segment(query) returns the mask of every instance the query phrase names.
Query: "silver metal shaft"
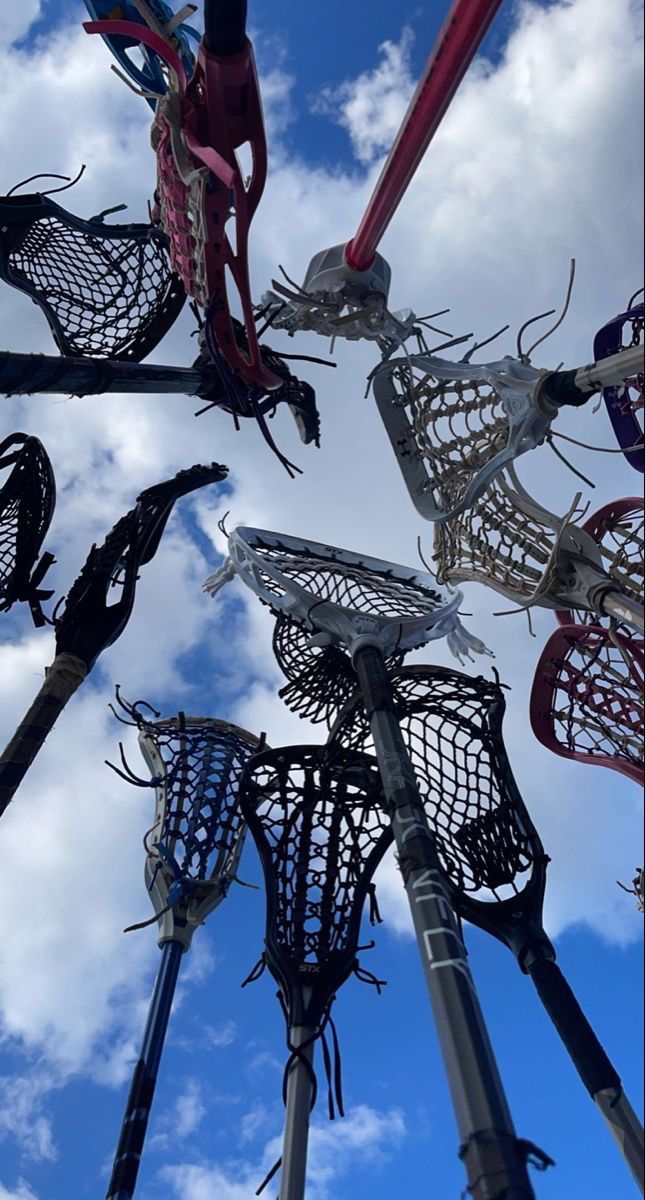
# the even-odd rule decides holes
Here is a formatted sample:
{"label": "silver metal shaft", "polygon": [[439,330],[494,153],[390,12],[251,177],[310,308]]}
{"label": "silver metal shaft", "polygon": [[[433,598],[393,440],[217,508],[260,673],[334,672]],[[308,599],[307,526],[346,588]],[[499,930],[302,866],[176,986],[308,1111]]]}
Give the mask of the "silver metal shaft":
{"label": "silver metal shaft", "polygon": [[594,1099],[619,1147],[641,1193],[644,1194],[645,1158],[643,1138],[643,1128],[627,1097],[621,1092],[617,1099],[616,1089],[606,1089],[595,1094]]}
{"label": "silver metal shaft", "polygon": [[645,631],[645,617],[643,608],[638,602],[630,597],[618,592],[610,592],[603,597],[602,604],[603,611],[609,616],[613,617],[641,633]]}
{"label": "silver metal shaft", "polygon": [[601,388],[619,385],[626,379],[641,373],[645,370],[645,345],[637,345],[624,350],[578,369],[574,378],[575,385],[580,391],[593,393]]}
{"label": "silver metal shaft", "polygon": [[[310,1118],[313,1084],[310,1074],[301,1060],[296,1059],[290,1068],[287,1085],[287,1096],[281,1181],[279,1200],[304,1200],[305,1190]],[[307,1025],[290,1028],[290,1043],[297,1049],[313,1037],[315,1030]],[[312,1065],[314,1055],[314,1047],[312,1043],[302,1050],[302,1056]]]}

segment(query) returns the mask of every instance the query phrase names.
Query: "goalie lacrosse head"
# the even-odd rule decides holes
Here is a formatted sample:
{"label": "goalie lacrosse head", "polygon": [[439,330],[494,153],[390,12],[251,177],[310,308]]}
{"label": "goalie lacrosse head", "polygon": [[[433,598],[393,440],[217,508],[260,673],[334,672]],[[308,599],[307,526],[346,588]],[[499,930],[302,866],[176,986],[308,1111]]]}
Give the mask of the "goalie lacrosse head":
{"label": "goalie lacrosse head", "polygon": [[453,582],[476,581],[492,588],[522,608],[534,605],[556,609],[566,604],[602,614],[609,594],[626,596],[619,577],[614,578],[603,563],[599,543],[584,529],[569,520],[579,501],[578,494],[569,513],[562,519],[550,513],[530,497],[513,475],[514,488],[501,476],[490,485],[479,503],[452,520],[436,524],[434,536],[434,556],[439,580]]}
{"label": "goalie lacrosse head", "polygon": [[413,504],[423,518],[436,522],[450,521],[475,504],[503,468],[544,441],[554,419],[545,415],[536,405],[536,392],[548,373],[509,357],[489,364],[452,363],[429,355],[413,355],[384,364],[375,375],[373,386],[376,403]]}
{"label": "goalie lacrosse head", "polygon": [[[638,373],[625,381],[624,385],[604,388],[603,397],[618,443],[622,447],[626,460],[642,474],[645,469],[642,420],[643,404],[643,375]],[[628,308],[625,312],[619,314],[606,324],[597,334],[594,341],[594,356],[596,361],[643,343],[643,332],[645,320],[645,308],[642,303]]]}
{"label": "goalie lacrosse head", "polygon": [[[357,679],[349,655],[338,645],[316,645],[308,631],[282,612],[276,619],[273,640],[273,649],[277,662],[289,682],[279,690],[279,696],[292,711],[314,723],[324,722],[329,726],[334,722],[338,714],[357,689]],[[387,657],[388,669],[402,664],[404,652],[395,652]]]}
{"label": "goalie lacrosse head", "polygon": [[[173,478],[144,490],[138,497],[135,507],[117,522],[100,547],[93,546],[85,563],[67,596],[62,614],[55,618],[57,655],[64,652],[74,654],[91,668],[101,652],[115,642],[124,630],[133,609],[139,569],[154,557],[164,530],[175,503],[179,498],[205,485],[224,480],[229,472],[227,467],[214,463],[207,466],[196,466],[180,472]],[[112,588],[118,593],[118,598],[112,599]]]}
{"label": "goalie lacrosse head", "polygon": [[44,574],[54,560],[50,554],[43,555],[38,566],[37,561],[54,512],[56,492],[52,466],[42,443],[35,437],[15,432],[0,443],[0,573],[0,612],[7,612],[15,602],[27,601],[30,605],[34,621],[38,625],[44,624],[40,603],[53,593],[38,588]]}
{"label": "goalie lacrosse head", "polygon": [[106,225],[101,218],[78,219],[44,194],[4,196],[0,200],[0,278],[29,296],[44,312],[61,355],[141,361],[159,343],[179,315],[186,297],[181,281],[171,269],[165,234],[151,224]]}
{"label": "goalie lacrosse head", "polygon": [[316,634],[325,635],[326,642],[342,642],[351,653],[369,642],[380,647],[384,655],[407,650],[445,636],[454,653],[487,653],[483,643],[466,632],[458,616],[462,593],[440,588],[432,575],[346,550],[246,526],[238,526],[230,535],[228,544],[230,568],[225,566],[204,582],[204,589],[214,596],[233,570],[275,614],[286,613],[296,624]]}
{"label": "goalie lacrosse head", "polygon": [[[142,25],[151,28],[168,42],[169,46],[177,53],[188,78],[192,76],[195,65],[195,59],[189,39],[199,44],[200,33],[184,22],[184,18],[191,15],[197,10],[197,6],[192,4],[184,5],[179,13],[175,14],[172,8],[162,0],[121,0],[116,6],[113,0],[84,0],[87,10],[94,22],[114,19],[132,23],[135,27],[130,38],[124,35],[119,37],[103,34],[103,39],[121,68],[134,84],[145,93],[154,93],[145,97],[154,112],[157,98],[168,90],[163,60],[150,48],[141,44],[136,27]],[[143,58],[143,65],[133,59],[128,52],[133,49],[139,51]]]}
{"label": "goalie lacrosse head", "polygon": [[168,941],[180,941],[186,951],[190,946],[194,931],[224,899],[236,875],[246,833],[237,798],[238,779],[242,768],[261,745],[260,739],[233,724],[211,718],[180,716],[155,722],[141,721],[139,740],[141,752],[150,771],[155,792],[155,820],[145,839],[146,852],[145,882],[159,925],[159,946]]}
{"label": "goalie lacrosse head", "polygon": [[264,961],[280,987],[290,1026],[322,1026],[336,992],[356,967],[362,912],[374,873],[392,840],[391,825],[385,814],[377,763],[368,756],[319,746],[297,746],[259,753],[247,766],[240,777],[239,792],[242,813],[258,849],[265,880],[267,911]]}
{"label": "goalie lacrosse head", "polygon": [[[627,497],[605,504],[582,523],[581,529],[597,543],[604,567],[626,595],[642,608],[644,601],[643,577],[644,573],[643,558],[645,547],[643,524],[644,501],[637,497]],[[602,620],[584,610],[559,610],[556,615],[560,624],[604,624]]]}
{"label": "goalie lacrosse head", "polygon": [[[395,671],[391,678],[396,711],[441,864],[461,915],[510,945],[521,958],[529,921],[546,945],[546,937],[539,927],[546,880],[546,856],[518,789],[505,750],[502,728],[506,700],[498,682],[439,667],[411,666]],[[361,696],[357,694],[340,715],[330,735],[329,745],[370,753],[373,745],[369,719]]]}
{"label": "goalie lacrosse head", "polygon": [[580,762],[612,768],[643,785],[643,695],[644,663],[643,642],[617,632],[613,634],[599,626],[568,625],[557,629],[548,640],[537,665],[531,693],[530,714],[531,726],[538,741],[557,755]]}

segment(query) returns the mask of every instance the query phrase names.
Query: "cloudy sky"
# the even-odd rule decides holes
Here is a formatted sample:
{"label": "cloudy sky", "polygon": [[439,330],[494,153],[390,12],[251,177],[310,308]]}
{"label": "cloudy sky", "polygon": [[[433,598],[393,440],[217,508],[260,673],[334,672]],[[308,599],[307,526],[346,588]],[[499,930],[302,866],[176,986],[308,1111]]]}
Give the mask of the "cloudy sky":
{"label": "cloudy sky", "polygon": [[[223,412],[194,419],[191,400],[179,396],[3,399],[1,437],[19,429],[41,437],[55,466],[59,501],[47,545],[57,556],[50,583],[63,595],[87,555],[142,488],[200,460],[229,463],[231,483],[179,504],[154,563],[143,571],[131,624],[69,706],[2,823],[0,893],[0,1200],[64,1200],[103,1195],[158,957],[153,929],[123,936],[122,928],[147,916],[141,836],[150,823],[150,795],[128,787],[105,767],[123,733],[106,708],[117,681],[130,697],[145,696],[168,716],[181,709],[237,721],[276,745],[323,738],[287,712],[275,694],[281,682],[270,649],[271,619],[235,585],[213,603],[199,585],[221,560],[220,516],[415,564],[417,535],[429,546],[432,536],[409,502],[364,380],[375,360],[370,346],[339,345],[336,371],[303,365],[316,388],[323,426],[321,449],[301,446],[287,411],[277,413],[272,432],[304,473],[291,482],[249,422],[237,433]],[[391,305],[426,312],[450,306],[446,328],[483,337],[508,321],[511,328],[495,354],[511,352],[516,329],[528,316],[560,304],[572,255],[579,264],[571,314],[541,353],[538,366],[588,361],[594,333],[641,284],[641,11],[627,0],[521,4],[507,0],[384,240],[382,250],[392,267]],[[447,6],[443,4],[253,2],[250,10],[269,133],[270,179],[252,231],[252,283],[257,298],[281,265],[299,280],[316,250],[350,239]],[[268,977],[242,993],[239,986],[261,951],[263,912],[258,894],[239,888],[198,934],[183,968],[139,1185],[140,1200],[249,1200],[278,1151],[282,1118],[280,1083],[285,1054],[282,1018]],[[614,881],[629,879],[640,858],[640,798],[635,785],[611,772],[562,762],[533,742],[527,722],[528,691],[537,654],[553,625],[552,614],[538,613],[533,641],[521,616],[494,618],[500,598],[472,585],[465,589],[469,626],[494,649],[501,678],[511,686],[505,737],[518,781],[552,860],[545,915],[563,967],[635,1100],[639,1092],[640,917]],[[390,862],[379,888],[385,921],[368,965],[390,981],[381,1000],[352,980],[339,995],[337,1014],[344,1055],[348,1118],[330,1126],[320,1105],[313,1128],[308,1200],[378,1199],[424,1187],[438,1197],[457,1197],[464,1185],[453,1118],[398,876]],[[0,192],[39,170],[86,175],[63,201],[82,217],[124,201],[132,220],[143,220],[154,181],[147,106],[115,79],[102,41],[82,34],[82,0],[0,0]],[[536,1179],[536,1195],[553,1200],[635,1196],[633,1186],[527,981],[501,947],[469,930],[472,964],[519,1130],[554,1156],[558,1169]],[[0,739],[9,737],[52,660],[53,639],[16,608],[0,628]],[[2,348],[55,353],[45,320],[26,297],[1,287]],[[552,511],[564,512],[579,484],[546,448],[521,465],[521,478]],[[574,459],[597,483],[592,505],[633,493],[639,480],[621,458],[574,451]],[[604,414],[586,409],[563,418],[560,428],[602,446],[613,444]],[[152,358],[187,365],[196,353],[185,314]],[[271,341],[302,354],[327,350],[311,335],[294,342]],[[420,659],[449,663],[446,647],[434,646]],[[249,847],[242,875],[258,879],[256,857]],[[130,762],[138,764],[134,738],[125,737]]]}

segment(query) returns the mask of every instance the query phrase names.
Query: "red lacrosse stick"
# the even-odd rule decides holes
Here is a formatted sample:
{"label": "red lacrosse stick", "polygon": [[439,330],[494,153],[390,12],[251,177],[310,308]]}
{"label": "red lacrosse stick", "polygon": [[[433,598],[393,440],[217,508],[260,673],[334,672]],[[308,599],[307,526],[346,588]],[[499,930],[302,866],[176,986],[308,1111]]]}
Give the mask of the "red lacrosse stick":
{"label": "red lacrosse stick", "polygon": [[[644,506],[643,499],[638,497],[625,497],[604,505],[589,517],[580,527],[599,544],[605,569],[623,586],[629,595],[643,603],[643,586],[644,570],[643,561],[644,539],[643,520]],[[560,625],[587,624],[600,624],[598,615],[588,611],[557,610],[556,615]]]}
{"label": "red lacrosse stick", "polygon": [[600,626],[565,625],[556,630],[547,642],[537,666],[530,701],[530,722],[538,741],[559,756],[580,762],[607,767],[626,775],[643,786],[644,777],[642,750],[644,657],[642,641],[617,633],[613,635]]}
{"label": "red lacrosse stick", "polygon": [[[248,230],[264,189],[267,170],[267,152],[261,100],[252,46],[247,37],[240,52],[224,56],[211,53],[201,41],[194,77],[188,82],[181,60],[169,44],[148,27],[136,25],[136,37],[164,60],[171,73],[170,90],[159,98],[152,128],[152,142],[157,158],[160,221],[169,238],[172,262],[188,293],[204,311],[208,347],[248,386],[273,391],[285,382],[263,365],[254,323],[248,264]],[[236,340],[227,291],[226,274],[229,272],[240,297],[248,351],[241,349]],[[83,24],[87,33],[132,38],[134,26],[129,21],[109,20]],[[248,143],[252,156],[251,175],[245,181],[235,151]],[[235,250],[224,228],[232,215],[235,222]]]}

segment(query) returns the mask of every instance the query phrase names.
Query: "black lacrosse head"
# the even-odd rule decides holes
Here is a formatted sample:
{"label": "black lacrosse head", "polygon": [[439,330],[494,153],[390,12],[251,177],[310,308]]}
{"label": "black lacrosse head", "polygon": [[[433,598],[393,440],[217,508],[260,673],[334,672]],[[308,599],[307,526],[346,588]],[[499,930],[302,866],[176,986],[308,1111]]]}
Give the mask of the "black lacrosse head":
{"label": "black lacrosse head", "polygon": [[[358,681],[348,653],[339,645],[319,646],[311,645],[312,634],[287,615],[279,613],[276,618],[273,639],[273,650],[279,666],[289,681],[278,693],[292,711],[314,723],[324,722],[329,726],[335,721],[340,711],[358,689]],[[400,666],[404,658],[404,652],[395,652],[386,659],[389,668]]]}
{"label": "black lacrosse head", "polygon": [[264,873],[267,901],[267,917],[264,961],[278,983],[290,1026],[322,1026],[337,990],[356,968],[362,910],[376,869],[392,840],[391,825],[385,813],[379,775],[375,761],[367,755],[319,746],[298,746],[260,753],[251,760],[240,777],[239,796],[244,817],[257,846]]}
{"label": "black lacrosse head", "polygon": [[[548,860],[517,786],[503,743],[502,724],[506,699],[498,682],[439,667],[411,666],[395,672],[392,677],[396,713],[411,760],[431,831],[459,914],[511,946],[521,959],[528,942],[549,945],[541,923]],[[340,716],[330,735],[330,744],[363,751],[372,749],[370,727],[361,696],[355,697]]]}
{"label": "black lacrosse head", "polygon": [[[179,472],[175,477],[144,490],[138,497],[135,507],[117,522],[100,547],[93,546],[85,563],[67,596],[63,613],[55,619],[57,653],[69,652],[82,659],[90,669],[101,652],[116,641],[126,626],[133,608],[139,569],[153,558],[174,504],[180,497],[208,484],[222,481],[227,477],[228,467],[213,463],[205,466],[197,465]],[[113,587],[121,590],[118,599],[109,604],[110,591]]]}
{"label": "black lacrosse head", "polygon": [[15,602],[24,601],[29,603],[35,624],[40,627],[45,622],[40,603],[52,595],[52,591],[42,590],[39,586],[48,568],[54,561],[52,554],[43,554],[38,565],[35,565],[54,512],[56,493],[54,476],[50,461],[42,443],[35,437],[16,432],[0,442],[0,472],[12,468],[0,487],[0,612],[8,611]]}
{"label": "black lacrosse head", "polygon": [[141,361],[153,350],[176,320],[186,299],[183,285],[171,268],[165,236],[156,226],[141,224],[105,225],[102,215],[86,220],[74,216],[45,195],[37,194],[0,197],[0,275],[7,283],[30,296],[43,310],[61,355]]}

